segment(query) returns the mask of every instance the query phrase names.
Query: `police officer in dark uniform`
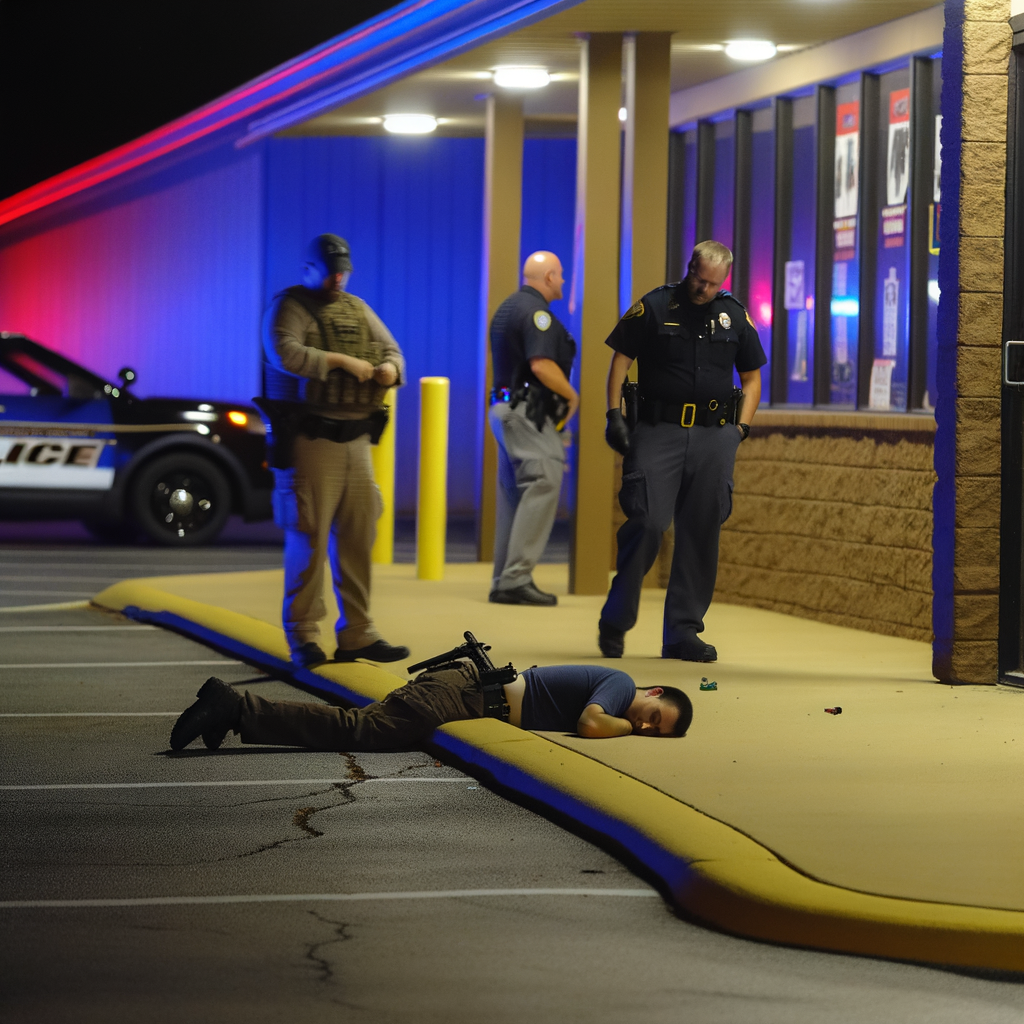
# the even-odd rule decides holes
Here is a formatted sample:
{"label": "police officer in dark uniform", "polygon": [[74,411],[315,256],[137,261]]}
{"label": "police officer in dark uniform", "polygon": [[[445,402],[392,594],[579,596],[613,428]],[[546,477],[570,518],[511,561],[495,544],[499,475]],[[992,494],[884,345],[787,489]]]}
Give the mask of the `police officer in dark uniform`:
{"label": "police officer in dark uniform", "polygon": [[[609,372],[606,438],[612,448],[624,455],[620,504],[628,519],[618,531],[617,570],[599,621],[599,645],[604,657],[622,657],[625,634],[636,622],[643,579],[656,560],[664,531],[675,518],[675,543],[664,613],[662,657],[709,663],[717,659],[716,649],[699,638],[715,586],[720,528],[731,512],[734,461],[738,444],[747,437],[761,393],[760,367],[767,362],[754,325],[743,306],[720,286],[730,271],[733,254],[722,244],[709,240],[696,245],[683,282],[650,291],[623,316],[605,343],[615,351]],[[625,422],[620,406],[621,385],[633,360],[638,360],[639,400],[635,428]],[[734,394],[733,367],[738,371],[743,394]]]}
{"label": "police officer in dark uniform", "polygon": [[507,604],[557,605],[557,596],[538,590],[531,576],[545,548],[556,515],[566,457],[559,432],[578,409],[578,395],[569,380],[576,349],[575,341],[549,310],[549,303],[562,297],[563,276],[560,261],[552,252],[540,251],[529,256],[523,268],[523,287],[504,301],[496,311],[489,329],[494,383],[488,420],[498,446],[498,468],[494,571],[489,601]]}

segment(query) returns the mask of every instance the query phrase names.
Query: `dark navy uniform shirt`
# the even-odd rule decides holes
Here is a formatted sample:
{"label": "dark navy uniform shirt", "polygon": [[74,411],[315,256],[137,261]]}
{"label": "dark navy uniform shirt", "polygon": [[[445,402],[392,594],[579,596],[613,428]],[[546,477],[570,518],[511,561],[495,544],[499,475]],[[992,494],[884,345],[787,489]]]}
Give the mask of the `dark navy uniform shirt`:
{"label": "dark navy uniform shirt", "polygon": [[521,725],[523,729],[534,730],[576,732],[578,719],[589,704],[597,704],[608,714],[622,719],[636,696],[637,688],[632,678],[619,669],[593,665],[559,665],[530,668],[521,674],[525,683],[522,708]]}
{"label": "dark navy uniform shirt", "polygon": [[711,302],[701,305],[690,303],[683,282],[673,285],[665,285],[646,294],[622,317],[605,342],[612,349],[638,361],[638,378],[641,394],[646,397],[676,404],[728,399],[734,386],[733,367],[742,372],[758,369],[767,362],[756,330],[743,305],[726,291],[720,291]]}
{"label": "dark navy uniform shirt", "polygon": [[576,352],[576,343],[566,329],[551,313],[547,302],[537,290],[529,286],[524,286],[500,305],[491,322],[490,335],[494,387],[515,389],[525,383],[535,385],[539,383],[530,368],[529,360],[533,358],[547,358],[556,362],[568,379]]}

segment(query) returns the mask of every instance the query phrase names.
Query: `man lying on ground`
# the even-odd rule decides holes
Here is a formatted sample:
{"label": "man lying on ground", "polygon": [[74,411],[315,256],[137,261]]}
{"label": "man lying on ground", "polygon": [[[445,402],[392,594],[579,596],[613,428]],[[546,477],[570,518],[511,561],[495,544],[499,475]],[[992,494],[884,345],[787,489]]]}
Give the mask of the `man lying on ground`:
{"label": "man lying on ground", "polygon": [[[425,672],[379,701],[357,710],[309,702],[270,701],[247,691],[242,695],[214,676],[197,693],[198,700],[179,717],[169,739],[172,749],[181,750],[201,735],[207,748],[216,751],[230,730],[239,733],[242,743],[296,746],[329,751],[387,751],[417,749],[442,723],[483,717],[484,709],[477,667],[467,660],[453,666]],[[621,670],[591,665],[563,665],[528,669],[504,687],[510,724],[528,730],[572,732],[589,739],[624,735],[684,736],[692,720],[692,705],[685,693],[673,687],[654,687],[639,691],[631,677]]]}

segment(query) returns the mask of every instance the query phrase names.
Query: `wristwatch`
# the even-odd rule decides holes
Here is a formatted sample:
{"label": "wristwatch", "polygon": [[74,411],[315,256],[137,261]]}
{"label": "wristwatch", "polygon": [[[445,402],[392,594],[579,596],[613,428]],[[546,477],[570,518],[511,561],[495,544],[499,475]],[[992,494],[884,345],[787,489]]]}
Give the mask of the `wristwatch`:
{"label": "wristwatch", "polygon": [[737,425],[742,432],[742,436],[741,441],[747,439],[750,433],[750,425],[745,423],[738,423]]}

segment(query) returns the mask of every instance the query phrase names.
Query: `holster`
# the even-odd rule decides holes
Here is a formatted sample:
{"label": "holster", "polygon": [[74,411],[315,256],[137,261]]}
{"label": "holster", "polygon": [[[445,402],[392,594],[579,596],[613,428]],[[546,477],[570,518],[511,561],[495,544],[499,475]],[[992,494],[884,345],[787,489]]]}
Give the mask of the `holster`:
{"label": "holster", "polygon": [[639,420],[640,401],[639,382],[625,380],[622,385],[621,392],[624,408],[624,419],[630,430],[634,430]]}
{"label": "holster", "polygon": [[300,434],[312,440],[324,438],[337,443],[346,443],[368,433],[372,444],[377,444],[388,422],[389,414],[386,408],[375,410],[364,420],[335,420],[310,413],[303,404],[255,397],[254,402],[266,419],[268,428],[268,464],[275,469],[289,469],[294,463],[294,439]]}
{"label": "holster", "polygon": [[541,385],[525,383],[513,391],[509,403],[511,408],[516,408],[520,403],[525,402],[525,416],[538,428],[542,432],[546,419],[550,418],[558,430],[562,429],[570,406],[567,400]]}

